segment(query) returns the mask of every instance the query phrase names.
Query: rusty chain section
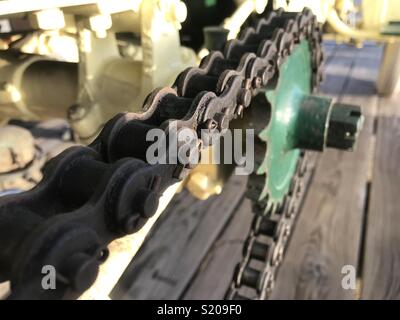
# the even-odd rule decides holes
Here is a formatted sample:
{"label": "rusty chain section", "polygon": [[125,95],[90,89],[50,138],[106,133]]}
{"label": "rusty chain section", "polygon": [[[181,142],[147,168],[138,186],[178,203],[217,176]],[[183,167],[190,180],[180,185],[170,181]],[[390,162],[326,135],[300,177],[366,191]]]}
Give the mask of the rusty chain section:
{"label": "rusty chain section", "polygon": [[[297,165],[297,169],[292,181],[289,192],[285,197],[282,204],[276,208],[272,208],[265,214],[264,212],[265,204],[261,204],[254,199],[254,193],[247,196],[253,201],[253,208],[254,218],[249,232],[243,246],[243,260],[236,266],[231,285],[226,295],[226,299],[239,300],[244,300],[253,299],[264,300],[269,298],[273,291],[278,271],[286,249],[306,192],[308,184],[312,175],[315,159],[315,154],[307,153],[303,152]],[[258,182],[260,178],[253,176],[249,178],[249,189],[261,193],[262,189]]]}
{"label": "rusty chain section", "polygon": [[[221,134],[228,127],[231,120],[241,116],[250,105],[252,99],[263,87],[274,86],[279,76],[279,67],[300,41],[307,40],[312,53],[313,87],[317,86],[321,79],[321,65],[323,58],[321,47],[322,33],[319,25],[309,9],[301,13],[271,12],[253,18],[240,34],[239,38],[228,42],[222,52],[212,52],[204,58],[198,68],[189,68],[178,76],[173,87],[154,90],[147,98],[141,113],[126,113],[117,115],[107,123],[96,140],[86,148],[82,146],[70,148],[49,162],[45,167],[44,178],[33,190],[0,199],[0,282],[10,280],[12,291],[10,299],[34,298],[39,299],[67,299],[76,298],[92,285],[97,276],[99,265],[107,256],[107,245],[115,239],[138,231],[156,211],[161,193],[169,186],[185,177],[193,165],[171,164],[150,164],[146,162],[146,150],[152,142],[146,141],[146,135],[151,129],[160,128],[168,135],[173,125],[180,133],[189,130],[198,136],[198,149],[207,146],[208,142],[201,140],[200,131],[204,129]],[[304,155],[299,162],[299,168],[293,180],[293,187],[282,208],[278,208],[268,217],[257,215],[249,236],[243,261],[238,269],[229,297],[239,297],[239,290],[243,285],[256,289],[258,299],[267,297],[272,287],[276,267],[281,259],[290,228],[304,189],[306,158]],[[42,269],[45,265],[54,266],[57,271],[57,290],[43,290],[41,285]],[[268,248],[261,247],[257,237],[267,233],[271,243]],[[254,259],[266,262],[257,270],[249,267]],[[254,179],[250,178],[250,189],[259,188]],[[254,207],[266,205],[254,202]]]}

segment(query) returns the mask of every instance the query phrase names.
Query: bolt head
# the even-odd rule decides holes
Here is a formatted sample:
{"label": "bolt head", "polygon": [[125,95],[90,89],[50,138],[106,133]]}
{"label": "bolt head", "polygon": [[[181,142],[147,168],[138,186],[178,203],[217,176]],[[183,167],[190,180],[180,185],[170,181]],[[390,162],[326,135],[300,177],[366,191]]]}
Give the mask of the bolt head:
{"label": "bolt head", "polygon": [[139,216],[137,213],[133,213],[135,214],[128,216],[123,219],[122,226],[121,225],[123,233],[126,234],[131,234],[137,231],[140,217]]}
{"label": "bolt head", "polygon": [[238,103],[244,106],[244,107],[248,107],[250,105],[251,101],[252,95],[250,90],[242,89],[239,94],[238,101]]}
{"label": "bolt head", "polygon": [[261,87],[262,83],[262,81],[261,77],[255,77],[253,80],[252,84],[253,88],[257,89]]}
{"label": "bolt head", "polygon": [[149,189],[141,189],[137,194],[135,197],[135,201],[137,201],[138,207],[138,213],[139,211],[141,217],[146,218],[151,218],[155,213],[158,207],[159,201],[159,195],[155,192]]}
{"label": "bolt head", "polygon": [[63,276],[68,280],[68,283],[74,291],[83,292],[88,289],[95,281],[97,277],[99,269],[99,263],[96,259],[85,253],[76,253],[69,258],[64,267],[62,271]]}

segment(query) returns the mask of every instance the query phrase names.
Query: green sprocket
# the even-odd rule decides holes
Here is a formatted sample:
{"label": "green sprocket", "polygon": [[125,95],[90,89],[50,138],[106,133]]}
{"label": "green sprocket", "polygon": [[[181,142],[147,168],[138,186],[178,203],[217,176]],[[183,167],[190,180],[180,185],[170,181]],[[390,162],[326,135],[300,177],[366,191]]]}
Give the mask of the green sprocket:
{"label": "green sprocket", "polygon": [[304,115],[301,111],[301,107],[305,97],[311,94],[312,88],[311,52],[308,41],[303,40],[293,51],[279,69],[279,77],[275,87],[264,90],[267,102],[264,108],[269,108],[270,115],[268,125],[257,136],[265,146],[264,159],[256,171],[257,175],[265,176],[264,187],[259,197],[258,201],[267,201],[267,210],[280,205],[282,203],[284,196],[288,193],[300,154],[300,150],[297,146],[296,133],[297,124],[303,120]]}

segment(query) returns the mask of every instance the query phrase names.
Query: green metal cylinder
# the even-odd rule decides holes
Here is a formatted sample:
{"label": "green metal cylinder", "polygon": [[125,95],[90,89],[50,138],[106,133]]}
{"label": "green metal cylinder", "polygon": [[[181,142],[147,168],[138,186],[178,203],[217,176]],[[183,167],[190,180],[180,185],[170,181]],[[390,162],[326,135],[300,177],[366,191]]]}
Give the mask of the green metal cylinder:
{"label": "green metal cylinder", "polygon": [[295,148],[318,151],[323,151],[325,147],[327,136],[329,119],[331,111],[332,99],[310,95],[309,96],[305,96],[300,107],[295,129],[295,138],[296,136]]}

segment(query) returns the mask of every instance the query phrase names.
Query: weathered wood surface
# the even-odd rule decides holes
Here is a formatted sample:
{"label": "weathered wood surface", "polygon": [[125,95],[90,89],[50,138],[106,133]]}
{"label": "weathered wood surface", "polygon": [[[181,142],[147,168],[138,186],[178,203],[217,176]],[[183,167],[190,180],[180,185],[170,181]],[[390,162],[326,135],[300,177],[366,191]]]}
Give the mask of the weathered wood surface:
{"label": "weathered wood surface", "polygon": [[341,101],[361,105],[366,116],[366,121],[355,153],[349,153],[333,150],[326,151],[321,157],[310,189],[295,230],[286,256],[279,274],[273,296],[274,299],[355,299],[357,290],[344,290],[341,285],[343,275],[341,272],[344,265],[351,265],[357,268],[364,217],[364,209],[366,197],[366,188],[368,180],[368,171],[371,165],[373,146],[372,140],[374,117],[378,101],[375,90],[375,82],[379,61],[379,50],[375,47],[366,47],[361,51],[351,48],[342,48],[338,51],[326,71],[327,79],[323,86],[323,91],[331,95],[336,94]]}
{"label": "weathered wood surface", "polygon": [[196,200],[185,191],[174,200],[158,222],[151,235],[124,274],[119,284],[110,295],[112,299],[178,299],[189,284],[198,267],[217,237],[228,221],[243,197],[246,183],[246,177],[235,175],[219,197],[213,197],[204,202]]}
{"label": "weathered wood surface", "polygon": [[380,99],[379,116],[377,120],[377,130],[375,154],[370,199],[369,212],[367,222],[366,240],[362,287],[362,299],[400,299],[400,94],[390,99]]}
{"label": "weathered wood surface", "polygon": [[232,280],[232,277],[236,263],[241,260],[242,254],[243,244],[248,233],[253,216],[251,209],[251,204],[248,199],[244,199],[226,228],[214,244],[205,258],[198,270],[187,291],[182,298],[190,300],[205,299],[216,300],[223,299]]}

